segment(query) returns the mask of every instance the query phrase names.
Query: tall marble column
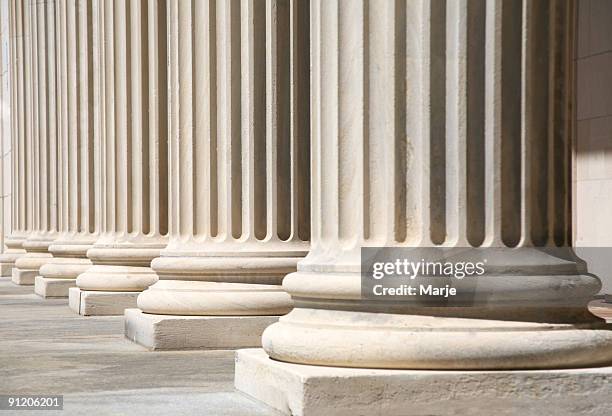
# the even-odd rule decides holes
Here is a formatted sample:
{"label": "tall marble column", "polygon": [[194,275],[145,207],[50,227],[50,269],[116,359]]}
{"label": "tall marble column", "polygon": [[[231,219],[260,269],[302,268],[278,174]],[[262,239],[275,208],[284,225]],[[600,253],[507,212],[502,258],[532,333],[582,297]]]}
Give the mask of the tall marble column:
{"label": "tall marble column", "polygon": [[24,254],[23,243],[27,234],[27,213],[30,207],[26,202],[25,184],[26,180],[25,159],[26,145],[24,131],[24,51],[23,4],[22,0],[12,0],[9,2],[10,58],[9,66],[11,73],[11,134],[12,150],[11,167],[13,174],[11,180],[12,193],[11,214],[11,233],[6,237],[4,242],[6,249],[0,256],[0,276],[12,276],[12,271],[15,266],[15,261]]}
{"label": "tall marble column", "polygon": [[25,154],[26,166],[30,172],[28,192],[31,196],[32,210],[32,230],[22,245],[27,253],[16,261],[12,277],[13,283],[32,285],[42,265],[49,261],[51,257],[48,248],[57,235],[57,137],[54,131],[50,131],[49,116],[54,117],[54,111],[50,111],[49,102],[50,84],[47,77],[49,41],[46,35],[46,10],[54,5],[54,1],[40,2],[35,0],[24,3],[25,11],[24,20],[25,30],[31,35],[26,39],[25,62],[25,71],[28,88],[26,102],[26,140],[29,152]]}
{"label": "tall marble column", "polygon": [[86,254],[94,265],[77,277],[77,288],[70,288],[69,302],[74,311],[84,315],[122,314],[125,308],[135,306],[138,293],[157,280],[157,276],[149,267],[152,259],[159,256],[160,250],[166,246],[168,193],[167,188],[167,113],[165,73],[166,67],[165,9],[161,0],[101,2],[93,2],[99,17],[93,24],[103,44],[101,89],[103,120],[100,126],[102,133],[102,171],[100,208],[104,215],[100,236]]}
{"label": "tall marble column", "polygon": [[170,137],[170,243],[151,264],[161,280],[138,296],[138,309],[126,309],[126,336],[151,348],[218,348],[259,345],[262,329],[291,309],[291,301],[280,285],[283,275],[296,270],[296,264],[307,252],[309,245],[309,134],[308,47],[307,15],[303,1],[214,1],[186,2],[168,0]]}
{"label": "tall marble column", "polygon": [[99,177],[99,137],[93,123],[101,117],[94,110],[94,78],[99,77],[100,68],[94,60],[99,49],[98,41],[93,35],[93,3],[85,0],[58,0],[55,9],[51,3],[47,8],[47,38],[50,46],[48,57],[48,78],[55,81],[49,91],[50,136],[58,135],[58,167],[57,175],[60,191],[58,200],[60,233],[48,249],[54,258],[41,267],[35,282],[35,292],[44,297],[68,297],[68,288],[76,286],[76,277],[92,264],[85,254],[96,240],[98,232],[96,213],[94,181]]}
{"label": "tall marble column", "polygon": [[[588,301],[599,291],[600,283],[570,251],[570,206],[571,84],[571,2],[493,1],[312,1],[312,137],[313,213],[312,250],[282,284],[294,301],[294,310],[264,331],[263,350],[247,350],[237,353],[236,387],[291,414],[334,414],[340,396],[346,412],[404,414],[406,407],[425,399],[407,383],[418,383],[416,372],[350,370],[337,368],[480,370],[561,368],[603,365],[612,362],[612,330],[585,309]],[[497,257],[474,285],[472,306],[430,306],[422,301],[366,299],[361,296],[360,247],[515,247],[520,254]],[[365,384],[379,396],[363,398]],[[426,387],[430,399],[439,389]],[[429,399],[429,412],[439,414]],[[530,374],[535,386],[540,375]],[[545,247],[567,247],[550,252]]]}

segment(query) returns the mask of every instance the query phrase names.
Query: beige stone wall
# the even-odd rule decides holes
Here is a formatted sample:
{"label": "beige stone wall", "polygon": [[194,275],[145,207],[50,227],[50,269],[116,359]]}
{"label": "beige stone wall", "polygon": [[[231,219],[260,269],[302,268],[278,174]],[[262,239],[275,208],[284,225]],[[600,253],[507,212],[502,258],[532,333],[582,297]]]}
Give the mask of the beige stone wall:
{"label": "beige stone wall", "polygon": [[[577,98],[576,111],[576,140],[574,216],[574,235],[576,245],[584,247],[599,246],[612,246],[612,158],[612,27],[610,19],[612,15],[612,0],[579,0],[578,5],[578,31],[576,65]],[[603,293],[612,293],[612,256],[603,256],[600,252],[585,252],[582,257],[587,257],[592,271],[598,274],[604,283]]]}

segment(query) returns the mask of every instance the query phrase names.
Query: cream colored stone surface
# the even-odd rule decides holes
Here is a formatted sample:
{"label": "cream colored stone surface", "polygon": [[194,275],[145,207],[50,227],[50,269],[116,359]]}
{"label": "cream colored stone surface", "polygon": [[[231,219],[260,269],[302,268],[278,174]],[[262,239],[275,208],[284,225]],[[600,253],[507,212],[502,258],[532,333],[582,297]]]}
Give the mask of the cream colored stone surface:
{"label": "cream colored stone surface", "polygon": [[[92,15],[93,58],[100,68],[93,79],[94,99],[98,117],[95,126],[101,137],[101,176],[94,186],[101,192],[98,204],[101,232],[94,244],[87,252],[87,257],[94,264],[77,277],[77,285],[87,293],[86,300],[98,299],[107,306],[87,308],[87,314],[107,314],[112,310],[121,315],[126,304],[134,307],[135,293],[144,289],[157,280],[155,273],[149,268],[151,260],[159,255],[160,250],[166,246],[168,196],[166,189],[167,178],[166,99],[166,39],[158,33],[165,25],[166,13],[159,0],[148,2],[131,2],[125,5],[113,2],[95,1],[91,3]],[[92,291],[103,291],[98,297]],[[117,302],[116,307],[111,307],[111,302]]]}
{"label": "cream colored stone surface", "polygon": [[[312,249],[295,272],[284,278],[283,286],[294,300],[294,310],[264,331],[261,344],[271,358],[284,362],[343,367],[414,369],[534,369],[603,365],[612,362],[612,329],[590,313],[585,306],[601,287],[597,278],[585,272],[584,264],[571,252],[570,183],[569,173],[571,108],[569,103],[572,39],[568,27],[573,18],[568,4],[528,2],[509,5],[493,1],[470,6],[465,2],[436,3],[344,2],[321,0],[312,2],[312,124],[313,226]],[[473,307],[427,307],[417,302],[378,302],[360,297],[360,248],[364,246],[427,247],[431,245],[523,248],[477,280]],[[546,254],[537,247],[566,246],[564,253]]]}
{"label": "cream colored stone surface", "polygon": [[41,276],[36,276],[34,283],[34,293],[44,298],[68,298],[69,289],[76,286],[76,283],[74,279],[58,278],[44,278]]}
{"label": "cream colored stone surface", "polygon": [[244,392],[287,415],[302,416],[350,416],[357,415],[380,416],[429,415],[447,416],[454,415],[501,415],[508,416],[523,415],[530,416],[551,415],[568,416],[611,413],[612,407],[609,398],[612,393],[612,367],[563,370],[513,371],[433,371],[365,369],[328,367],[283,363],[272,360],[260,349],[237,350],[235,385],[238,390]]}
{"label": "cream colored stone surface", "polygon": [[122,315],[124,310],[128,308],[132,308],[136,307],[136,303],[138,292],[123,292],[101,291],[92,291],[82,290],[76,286],[69,288],[68,302],[69,306],[74,312],[84,316],[103,316]]}
{"label": "cream colored stone surface", "polygon": [[278,320],[278,316],[187,316],[159,315],[143,312],[139,309],[125,309],[125,336],[129,339],[150,349],[155,350],[182,349],[229,349],[261,346],[261,333],[265,328]]}
{"label": "cream colored stone surface", "polygon": [[[41,267],[36,282],[35,293],[44,297],[49,292],[55,297],[68,297],[68,288],[76,285],[75,278],[92,264],[86,256],[87,251],[96,240],[99,230],[99,220],[96,213],[96,200],[100,196],[94,185],[100,175],[100,134],[93,134],[96,117],[93,96],[94,79],[99,78],[99,66],[91,58],[96,48],[93,44],[92,26],[88,24],[88,18],[92,13],[92,3],[80,0],[68,0],[50,4],[47,8],[48,29],[47,36],[49,43],[55,45],[54,50],[49,50],[49,62],[56,66],[49,66],[49,76],[58,77],[48,97],[53,97],[54,109],[50,114],[50,127],[58,132],[58,157],[57,172],[59,193],[57,202],[59,234],[47,250],[53,255],[53,259]],[[64,278],[67,282],[57,282]]]}
{"label": "cream colored stone surface", "polygon": [[[221,337],[216,330],[227,322],[234,322],[249,332],[249,345],[259,345],[258,334],[262,328],[261,323],[276,320],[266,316],[286,313],[291,307],[291,300],[280,287],[281,280],[288,273],[296,270],[296,264],[307,252],[309,245],[309,154],[308,97],[305,73],[308,61],[307,40],[296,34],[307,25],[306,3],[293,2],[217,2],[215,10],[206,2],[168,2],[169,65],[170,243],[151,264],[161,280],[139,295],[138,306],[146,314],[176,315],[177,319],[165,318],[161,322],[141,316],[138,321],[138,333],[159,334],[145,342],[149,347],[180,348],[188,346],[180,337],[173,337],[173,323],[181,328],[193,328],[194,341],[203,348],[214,343],[201,343],[200,339]],[[231,334],[219,344],[227,347],[244,345],[239,336]]]}

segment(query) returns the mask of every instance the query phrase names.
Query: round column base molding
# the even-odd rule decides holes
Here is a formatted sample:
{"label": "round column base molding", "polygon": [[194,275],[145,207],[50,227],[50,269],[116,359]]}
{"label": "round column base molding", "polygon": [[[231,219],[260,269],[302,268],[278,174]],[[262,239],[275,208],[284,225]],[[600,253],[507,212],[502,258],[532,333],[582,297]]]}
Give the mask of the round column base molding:
{"label": "round column base molding", "polygon": [[17,259],[22,256],[26,254],[25,250],[19,249],[8,249],[8,250],[1,254],[0,255],[0,263],[3,264],[7,264],[14,265]]}
{"label": "round column base molding", "polygon": [[292,307],[291,297],[278,285],[226,283],[218,282],[184,281],[160,280],[138,296],[138,306],[144,313],[164,315],[203,316],[253,316],[282,315],[290,311]]}
{"label": "round column base molding", "polygon": [[23,244],[26,239],[26,236],[21,234],[15,233],[13,233],[5,238],[4,243],[8,250],[26,251],[23,248]]}
{"label": "round column base molding", "polygon": [[50,261],[41,266],[39,271],[39,275],[45,278],[54,279],[75,279],[93,265],[89,259],[80,257],[75,258],[69,257],[54,257]]}
{"label": "round column base molding", "polygon": [[194,256],[188,257],[158,257],[152,261],[151,266],[157,273],[161,280],[182,280],[216,282],[252,284],[280,285],[284,277],[289,273],[295,272],[298,262],[303,257],[269,257],[263,256],[246,256],[198,257]]}
{"label": "round column base molding", "polygon": [[572,324],[557,324],[390,314],[297,308],[264,331],[262,338],[263,347],[270,357],[282,361],[303,364],[360,368],[399,369],[457,370],[547,369],[558,368],[571,368],[608,365],[612,363],[612,327],[594,317],[592,323]]}
{"label": "round column base molding", "polygon": [[48,248],[53,242],[54,238],[40,238],[36,237],[34,238],[29,238],[23,242],[23,247],[27,252],[40,253],[48,253]]}
{"label": "round column base molding", "polygon": [[77,277],[76,283],[80,290],[97,291],[126,292],[139,292],[147,288],[158,280],[157,275],[148,267],[122,266],[100,265],[93,265]]}
{"label": "round column base molding", "polygon": [[72,257],[87,258],[87,251],[92,247],[96,240],[96,235],[91,234],[67,233],[63,233],[55,240],[51,244],[48,249],[55,257]]}
{"label": "round column base molding", "polygon": [[129,245],[129,244],[113,246],[101,246],[94,244],[87,252],[87,256],[94,264],[107,265],[116,265],[142,267],[149,267],[152,260],[160,255],[160,251],[164,248],[164,244],[153,244],[149,246],[137,245]]}
{"label": "round column base molding", "polygon": [[53,258],[51,254],[46,252],[39,252],[36,251],[32,252],[27,252],[18,258],[15,262],[15,268],[25,271],[34,271],[38,272],[41,266],[49,262]]}

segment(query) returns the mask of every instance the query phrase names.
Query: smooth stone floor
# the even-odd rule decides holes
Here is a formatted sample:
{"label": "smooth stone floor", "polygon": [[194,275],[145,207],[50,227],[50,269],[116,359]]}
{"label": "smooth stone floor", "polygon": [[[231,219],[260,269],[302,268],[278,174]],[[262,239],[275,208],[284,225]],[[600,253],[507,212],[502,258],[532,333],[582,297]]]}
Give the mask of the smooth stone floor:
{"label": "smooth stone floor", "polygon": [[[61,415],[88,415],[206,415],[249,416],[278,415],[275,411],[234,390],[234,351],[192,351],[152,352],[124,338],[123,316],[99,317],[85,317],[77,315],[68,308],[67,299],[42,299],[33,293],[33,286],[17,286],[7,278],[0,278],[0,394],[64,394],[64,411],[43,411],[44,416]],[[0,414],[41,415],[40,411],[21,410],[14,412],[0,410]]]}

